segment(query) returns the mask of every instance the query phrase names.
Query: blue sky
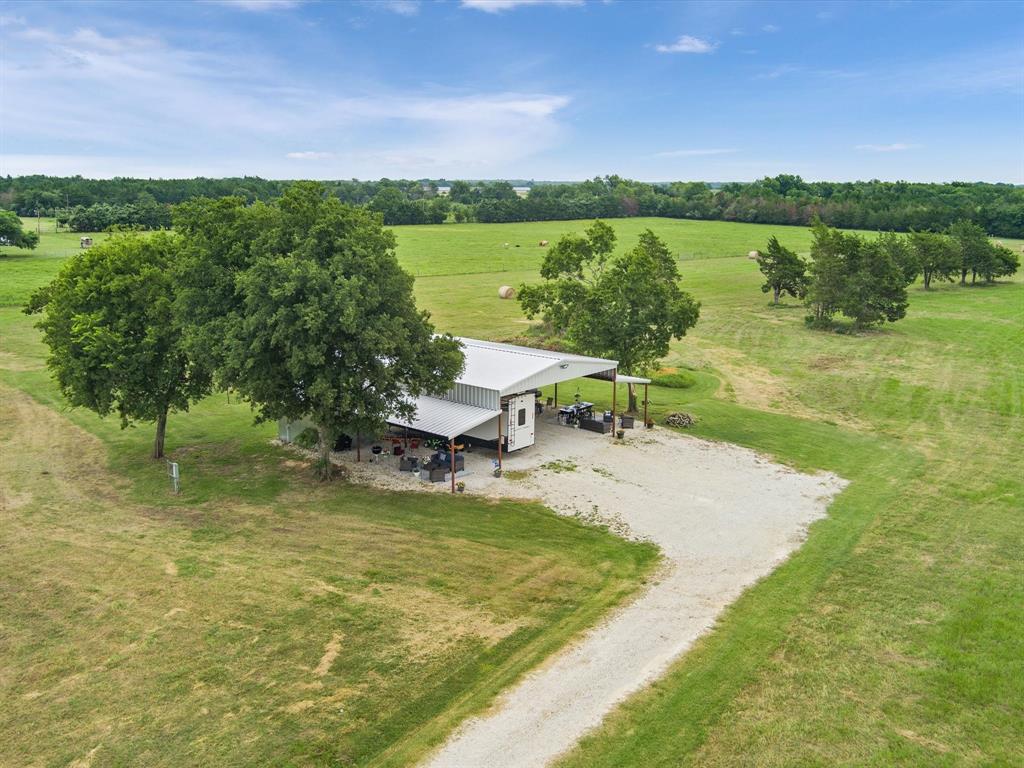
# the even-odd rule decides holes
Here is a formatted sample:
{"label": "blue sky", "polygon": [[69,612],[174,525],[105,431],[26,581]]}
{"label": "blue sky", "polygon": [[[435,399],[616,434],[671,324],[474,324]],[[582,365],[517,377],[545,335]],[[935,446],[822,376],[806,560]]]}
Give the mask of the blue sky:
{"label": "blue sky", "polygon": [[225,0],[217,2],[0,3],[0,174],[44,173],[107,176],[259,175],[276,178],[521,178],[574,180],[612,173],[645,180],[747,180],[783,172],[819,179],[985,180],[1024,183],[1024,2],[975,3],[844,2],[828,3],[479,0],[347,2]]}

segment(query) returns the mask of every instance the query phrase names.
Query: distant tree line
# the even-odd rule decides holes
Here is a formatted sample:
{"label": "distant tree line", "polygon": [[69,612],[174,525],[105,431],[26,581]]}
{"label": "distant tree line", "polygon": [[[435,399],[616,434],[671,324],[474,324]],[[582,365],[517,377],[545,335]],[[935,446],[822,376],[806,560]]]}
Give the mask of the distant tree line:
{"label": "distant tree line", "polygon": [[[646,183],[610,176],[577,183],[535,183],[527,197],[519,197],[508,182],[485,182],[382,179],[378,181],[341,180],[324,182],[323,187],[340,201],[377,210],[388,225],[434,223],[446,221],[512,222],[646,216],[796,225],[808,225],[816,220],[837,228],[888,231],[942,231],[960,219],[979,225],[990,235],[1024,238],[1024,188],[1003,184],[956,182],[941,184],[872,181],[856,182],[807,182],[798,176],[785,174],[748,183],[728,183],[717,187],[703,182]],[[169,206],[200,197],[238,197],[248,203],[278,199],[293,182],[249,177],[221,179],[126,179],[93,180],[80,177],[10,176],[0,178],[0,206],[24,216],[55,213],[102,204],[113,206]],[[448,195],[439,194],[439,187],[449,187]]]}
{"label": "distant tree line", "polygon": [[819,221],[814,224],[810,261],[806,261],[771,237],[763,253],[758,254],[758,265],[765,278],[761,291],[772,294],[776,305],[784,294],[803,300],[810,311],[806,321],[814,327],[832,327],[836,315],[843,315],[858,329],[903,319],[908,305],[907,287],[922,277],[925,290],[929,290],[934,281],[958,281],[965,286],[969,274],[973,285],[979,278],[986,283],[1015,274],[1020,266],[1019,258],[1012,250],[990,240],[982,227],[967,220],[959,220],[942,233],[914,231],[905,236],[888,231],[873,239],[835,229]]}
{"label": "distant tree line", "polygon": [[172,225],[172,211],[169,205],[158,203],[144,192],[136,203],[120,204],[96,203],[91,205],[57,209],[55,214],[58,225],[67,227],[73,232],[97,232],[114,228],[152,230],[168,228]]}

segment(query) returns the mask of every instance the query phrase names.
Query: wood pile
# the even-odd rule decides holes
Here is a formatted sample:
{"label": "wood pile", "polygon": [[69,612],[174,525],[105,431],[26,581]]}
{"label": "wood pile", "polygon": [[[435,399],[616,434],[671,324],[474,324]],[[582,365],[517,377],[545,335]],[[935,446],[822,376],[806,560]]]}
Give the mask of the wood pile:
{"label": "wood pile", "polygon": [[696,423],[696,419],[690,414],[682,412],[675,412],[668,414],[665,418],[665,423],[670,426],[686,428],[692,426]]}

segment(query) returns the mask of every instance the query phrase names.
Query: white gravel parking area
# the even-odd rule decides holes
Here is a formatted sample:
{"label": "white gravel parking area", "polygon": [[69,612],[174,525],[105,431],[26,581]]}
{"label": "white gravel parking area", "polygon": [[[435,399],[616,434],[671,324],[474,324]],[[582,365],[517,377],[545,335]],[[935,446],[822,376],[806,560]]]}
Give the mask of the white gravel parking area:
{"label": "white gravel parking area", "polygon": [[[659,677],[745,588],[767,574],[802,544],[808,525],[824,515],[828,505],[847,483],[833,474],[802,475],[743,447],[701,440],[660,428],[628,431],[625,442],[540,421],[535,446],[509,455],[505,462],[506,478],[494,478],[489,470],[494,453],[477,451],[467,455],[465,482],[469,493],[538,499],[559,513],[601,520],[621,534],[656,541],[667,562],[656,583],[502,695],[488,713],[467,721],[425,764],[431,768],[538,768],[568,750],[622,700]],[[359,479],[393,488],[432,488],[387,464],[355,466],[350,453],[338,456]],[[432,490],[444,492],[448,487],[435,485]]]}

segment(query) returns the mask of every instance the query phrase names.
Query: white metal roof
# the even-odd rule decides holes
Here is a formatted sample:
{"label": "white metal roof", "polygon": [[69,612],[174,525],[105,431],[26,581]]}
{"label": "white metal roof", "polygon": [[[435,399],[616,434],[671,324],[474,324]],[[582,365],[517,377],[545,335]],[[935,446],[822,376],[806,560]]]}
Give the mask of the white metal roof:
{"label": "white metal roof", "polygon": [[648,378],[626,375],[622,374],[618,374],[616,378],[617,383],[634,384],[650,384],[652,380]]}
{"label": "white metal roof", "polygon": [[498,391],[502,394],[511,394],[521,391],[526,387],[537,387],[603,372],[616,368],[618,361],[467,338],[459,338],[465,354],[465,370],[457,381],[462,384]]}
{"label": "white metal roof", "polygon": [[422,396],[415,399],[416,413],[412,419],[406,419],[394,415],[388,419],[388,423],[451,439],[500,415],[500,411],[475,406],[428,396]]}

